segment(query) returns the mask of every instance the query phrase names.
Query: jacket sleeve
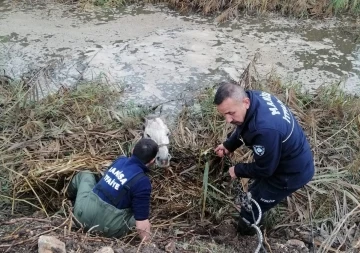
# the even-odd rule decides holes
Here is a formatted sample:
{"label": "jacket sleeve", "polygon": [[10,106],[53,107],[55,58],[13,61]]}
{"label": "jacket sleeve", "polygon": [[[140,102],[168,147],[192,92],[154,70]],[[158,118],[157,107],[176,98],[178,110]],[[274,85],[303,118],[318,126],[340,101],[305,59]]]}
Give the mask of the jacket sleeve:
{"label": "jacket sleeve", "polygon": [[255,162],[251,163],[240,163],[235,166],[235,173],[237,177],[253,178],[262,177],[270,177],[274,172],[278,166],[280,159],[281,155],[282,143],[282,138],[281,133],[275,130],[267,129],[255,135],[252,141],[253,145],[253,149],[254,157]]}
{"label": "jacket sleeve", "polygon": [[135,220],[140,221],[145,220],[149,218],[150,206],[151,185],[150,181],[148,177],[144,177],[141,179],[134,185],[132,193],[132,201],[131,206],[134,216]]}
{"label": "jacket sleeve", "polygon": [[232,132],[232,133],[227,136],[228,137],[226,141],[224,142],[223,143],[224,147],[230,152],[233,152],[243,144],[243,143],[240,139],[240,131],[238,127]]}

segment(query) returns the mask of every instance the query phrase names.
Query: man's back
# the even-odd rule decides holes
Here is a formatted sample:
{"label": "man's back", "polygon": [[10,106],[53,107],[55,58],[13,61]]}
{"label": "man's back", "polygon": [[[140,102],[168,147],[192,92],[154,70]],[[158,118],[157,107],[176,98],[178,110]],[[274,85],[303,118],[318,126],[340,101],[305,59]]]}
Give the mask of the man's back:
{"label": "man's back", "polygon": [[286,106],[276,97],[265,92],[259,91],[248,91],[251,103],[248,113],[250,117],[248,125],[248,131],[246,134],[250,140],[256,134],[263,131],[268,131],[281,134],[281,159],[284,160],[290,159],[297,156],[306,150],[303,149],[308,149],[308,143],[305,134],[290,109]]}
{"label": "man's back", "polygon": [[265,92],[259,91],[247,91],[250,101],[250,106],[247,111],[243,124],[239,126],[229,140],[224,143],[227,146],[233,148],[231,144],[237,139],[241,138],[245,145],[252,149],[254,152],[255,163],[243,164],[237,165],[235,169],[237,175],[243,177],[258,178],[265,177],[270,179],[268,181],[279,187],[285,188],[298,187],[309,181],[313,175],[313,161],[310,147],[305,135],[301,127],[290,110],[277,98]]}
{"label": "man's back", "polygon": [[[148,171],[147,167],[140,162],[136,157],[133,156],[129,158],[125,157],[118,158],[108,169],[103,177],[94,188],[94,193],[99,196],[99,198],[119,209],[131,208],[134,214],[135,220],[144,220],[148,218],[149,214],[149,210],[151,189],[151,184],[149,178],[143,174]],[[131,187],[129,187],[129,182],[131,182]]]}

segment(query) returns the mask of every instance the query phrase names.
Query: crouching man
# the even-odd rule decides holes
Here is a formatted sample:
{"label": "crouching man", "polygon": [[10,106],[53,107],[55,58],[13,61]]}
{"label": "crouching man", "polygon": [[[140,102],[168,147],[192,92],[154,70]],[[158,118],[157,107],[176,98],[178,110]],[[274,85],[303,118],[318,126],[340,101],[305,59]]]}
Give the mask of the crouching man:
{"label": "crouching man", "polygon": [[135,225],[141,240],[150,240],[150,235],[149,208],[150,204],[151,186],[150,179],[145,173],[149,172],[149,166],[154,163],[155,158],[158,151],[158,146],[152,139],[141,139],[135,146],[131,157],[129,158],[122,156],[116,160],[109,167],[103,177],[96,183],[94,175],[88,171],[84,171],[77,174],[72,180],[69,186],[68,194],[70,198],[76,197],[74,207],[74,214],[77,220],[83,225],[85,229],[100,232],[103,236],[119,238],[127,234]]}
{"label": "crouching man", "polygon": [[[241,177],[255,179],[249,189],[253,199],[257,201],[263,213],[274,207],[288,196],[308,183],[314,175],[314,164],[312,152],[303,130],[291,111],[277,98],[263,91],[246,91],[238,85],[230,83],[224,83],[218,88],[214,100],[218,110],[225,118],[227,122],[236,125],[235,131],[221,144],[215,148],[216,155],[222,157],[231,153],[244,144],[253,150],[254,156],[254,163],[239,163],[229,169],[230,176],[235,179]],[[241,208],[238,231],[241,235],[250,235],[256,233],[247,223],[254,223],[252,214]],[[258,216],[258,209],[253,205],[256,219]]]}

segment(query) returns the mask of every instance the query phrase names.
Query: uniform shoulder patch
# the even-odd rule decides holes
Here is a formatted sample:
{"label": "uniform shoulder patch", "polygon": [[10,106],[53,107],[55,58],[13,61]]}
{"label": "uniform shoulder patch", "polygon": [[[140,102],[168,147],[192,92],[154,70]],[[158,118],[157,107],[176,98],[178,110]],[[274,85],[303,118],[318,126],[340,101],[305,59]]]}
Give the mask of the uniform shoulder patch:
{"label": "uniform shoulder patch", "polygon": [[255,153],[259,156],[260,156],[264,155],[265,151],[265,147],[260,145],[253,145],[253,149]]}

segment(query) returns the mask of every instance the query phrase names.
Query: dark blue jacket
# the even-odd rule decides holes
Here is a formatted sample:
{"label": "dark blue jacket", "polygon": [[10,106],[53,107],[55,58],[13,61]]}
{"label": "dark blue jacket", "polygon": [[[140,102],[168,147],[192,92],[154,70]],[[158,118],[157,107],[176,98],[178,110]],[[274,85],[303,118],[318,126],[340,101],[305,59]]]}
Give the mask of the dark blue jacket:
{"label": "dark blue jacket", "polygon": [[[151,189],[150,179],[146,176],[140,177],[130,188],[130,190],[123,189],[127,182],[140,173],[144,173],[148,172],[148,168],[134,155],[129,158],[122,156],[115,161],[107,170],[105,174],[93,189],[94,193],[98,195],[102,200],[114,206],[119,209],[131,208],[134,214],[134,218],[139,221],[149,219],[149,213]],[[118,197],[121,191],[126,191],[125,195],[115,203],[114,199]]]}
{"label": "dark blue jacket", "polygon": [[288,189],[292,189],[301,187],[310,181],[314,174],[314,165],[313,158],[310,146],[302,129],[292,113],[280,100],[266,92],[258,91],[247,91],[250,101],[250,106],[246,114],[244,122],[241,126],[237,126],[235,130],[223,144],[231,152],[240,147],[243,143],[253,150],[255,163],[240,163],[235,166],[235,173],[237,177],[254,178],[267,178],[269,183],[277,187]]}

